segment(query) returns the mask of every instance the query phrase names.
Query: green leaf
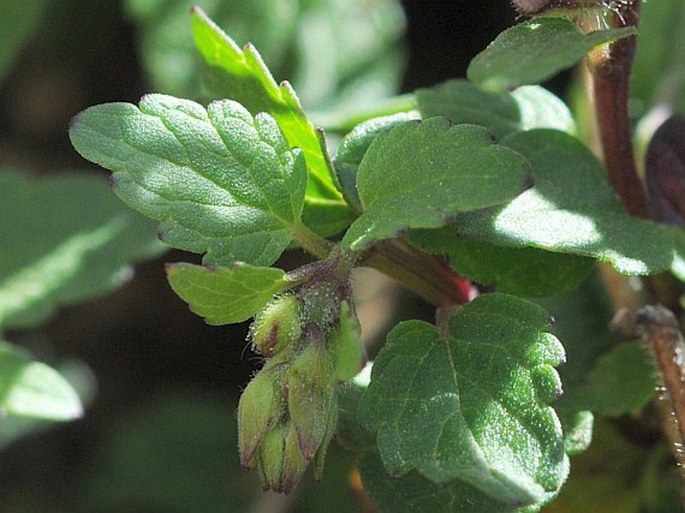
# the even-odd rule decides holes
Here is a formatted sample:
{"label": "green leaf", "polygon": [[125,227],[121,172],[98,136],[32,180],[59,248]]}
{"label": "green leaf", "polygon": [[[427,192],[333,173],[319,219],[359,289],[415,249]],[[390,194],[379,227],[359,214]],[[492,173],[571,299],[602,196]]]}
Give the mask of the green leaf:
{"label": "green leaf", "polygon": [[504,91],[522,85],[539,83],[551,77],[560,71],[575,65],[588,51],[599,45],[636,34],[636,29],[632,27],[597,31],[584,34],[576,23],[560,18],[535,18],[505,30],[483,51],[472,60],[467,71],[468,78],[485,89],[496,91]]}
{"label": "green leaf", "polygon": [[619,345],[597,360],[596,364],[587,377],[587,383],[574,394],[574,407],[579,410],[584,409],[605,415],[616,416],[634,412],[645,406],[654,396],[656,389],[659,385],[653,362],[645,347],[636,343]]}
{"label": "green leaf", "polygon": [[17,58],[21,50],[28,42],[30,37],[39,26],[46,4],[46,0],[24,0],[20,2],[0,2],[0,34],[2,34],[2,43],[0,47],[0,83],[2,82]]}
{"label": "green leaf", "polygon": [[528,247],[517,248],[498,246],[475,240],[462,237],[445,237],[442,230],[420,230],[409,233],[409,240],[430,253],[447,255],[451,266],[459,273],[471,280],[486,285],[497,286],[497,291],[527,297],[540,297],[557,293],[574,288],[586,278],[594,267],[594,260],[588,258],[550,252]]}
{"label": "green leaf", "polygon": [[685,12],[681,0],[662,0],[642,3],[640,17],[640,34],[631,77],[630,95],[631,99],[631,113],[635,110],[642,115],[655,106],[666,105],[678,112],[685,113],[685,69],[682,64],[685,59]]}
{"label": "green leaf", "polygon": [[414,470],[400,477],[391,476],[386,470],[378,454],[373,452],[366,452],[360,457],[359,468],[365,489],[373,500],[379,513],[528,513],[539,511],[539,506],[534,506],[522,508],[516,505],[509,505],[490,497],[475,487],[458,480],[437,484],[422,476]]}
{"label": "green leaf", "polygon": [[373,241],[394,236],[407,228],[435,228],[449,223],[455,214],[502,203],[518,195],[527,188],[528,165],[520,156],[507,148],[493,143],[492,136],[485,128],[471,125],[453,125],[444,118],[432,118],[426,121],[399,125],[375,138],[362,160],[357,179],[357,186],[364,211],[349,229],[343,240],[343,245],[355,250],[360,250]]}
{"label": "green leaf", "polygon": [[549,317],[542,308],[511,296],[491,294],[481,296],[457,312],[449,322],[449,333],[441,334],[437,328],[421,321],[405,321],[392,330],[373,367],[371,383],[359,403],[359,420],[370,430],[378,431],[378,447],[385,466],[392,475],[401,475],[414,469],[432,481],[441,484],[458,478],[494,499],[518,506],[542,503],[558,490],[566,476],[568,465],[558,418],[548,404],[561,393],[561,384],[554,367],[564,359],[563,349],[557,339],[549,333]]}
{"label": "green leaf", "polygon": [[169,246],[204,254],[205,264],[229,264],[236,260],[258,265],[269,265],[276,260],[291,241],[300,221],[306,178],[304,160],[300,151],[289,147],[273,118],[263,113],[253,118],[241,105],[229,100],[213,102],[206,110],[197,103],[162,95],[147,95],[140,100],[139,107],[126,103],[112,103],[89,108],[74,118],[70,131],[71,144],[86,158],[112,171],[115,191],[126,203],[149,217],[161,221],[160,236]]}
{"label": "green leaf", "polygon": [[208,324],[219,325],[243,322],[251,317],[279,292],[292,285],[285,272],[276,268],[255,267],[247,264],[237,263],[230,267],[206,267],[183,263],[166,265],[167,277],[172,288],[190,307],[193,312],[205,318]]}
{"label": "green leaf", "polygon": [[395,126],[417,119],[417,116],[411,113],[400,113],[386,116],[371,119],[358,125],[345,136],[338,145],[334,162],[334,167],[341,190],[347,202],[358,212],[362,212],[362,206],[357,192],[356,181],[359,167],[367,150],[375,138],[380,134],[389,130]]}
{"label": "green leaf", "polygon": [[144,69],[155,90],[166,94],[200,100],[203,89],[201,67],[198,61],[189,19],[189,12],[192,6],[196,5],[208,12],[217,23],[238,41],[245,42],[249,40],[263,52],[272,69],[281,70],[289,57],[296,32],[296,23],[299,6],[290,0],[252,0],[247,2],[239,0],[125,0],[124,6],[127,13],[136,24],[140,55]]}
{"label": "green leaf", "polygon": [[55,370],[43,363],[31,359],[25,352],[10,344],[0,340],[0,410],[3,414],[11,416],[59,421],[67,421],[81,417],[83,413],[83,408],[77,394],[70,384]]}
{"label": "green leaf", "polygon": [[446,116],[456,123],[465,123],[481,125],[491,130],[498,139],[519,131],[537,128],[552,128],[574,134],[576,129],[575,123],[569,110],[559,98],[547,90],[539,86],[522,86],[511,92],[493,93],[482,90],[466,80],[450,80],[439,85],[430,88],[417,90],[415,94],[418,107],[423,117]]}
{"label": "green leaf", "polygon": [[454,237],[448,233],[453,229],[461,234],[501,245],[520,247],[530,246],[557,252],[591,257],[611,263],[618,272],[625,274],[652,274],[671,268],[681,279],[685,274],[682,261],[685,257],[685,231],[678,227],[660,224],[628,216],[617,201],[615,194],[607,182],[601,164],[579,141],[562,132],[542,129],[517,134],[502,142],[527,158],[533,169],[535,188],[522,194],[505,206],[459,215],[455,221],[454,228],[446,229],[444,235]]}
{"label": "green leaf", "polygon": [[288,82],[277,84],[256,49],[250,43],[242,50],[198,8],[194,8],[192,14],[192,25],[196,45],[209,69],[208,76],[210,87],[219,96],[233,99],[241,103],[254,115],[260,112],[267,112],[273,116],[291,148],[301,148],[305,158],[308,174],[307,188],[305,197],[306,205],[304,214],[305,224],[321,235],[332,235],[348,225],[351,220],[351,213],[334,184],[332,167],[329,161],[324,138],[305,116],[298,98]]}
{"label": "green leaf", "polygon": [[96,177],[69,173],[52,179],[34,180],[19,172],[3,169],[0,173],[0,219],[7,220],[0,225],[0,328],[23,328],[36,325],[51,315],[56,307],[96,297],[119,287],[132,276],[131,263],[158,255],[166,248],[156,239],[156,228],[154,224],[123,206],[112,194],[106,182]]}

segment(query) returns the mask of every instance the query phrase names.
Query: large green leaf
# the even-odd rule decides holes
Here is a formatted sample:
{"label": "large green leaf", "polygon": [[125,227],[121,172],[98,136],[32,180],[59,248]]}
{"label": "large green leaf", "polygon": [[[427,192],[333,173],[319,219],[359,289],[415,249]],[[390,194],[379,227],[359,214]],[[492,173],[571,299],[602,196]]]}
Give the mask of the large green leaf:
{"label": "large green leaf", "polygon": [[334,185],[332,167],[329,162],[324,138],[305,116],[297,96],[288,82],[277,84],[257,50],[249,44],[242,50],[199,9],[195,8],[191,19],[196,45],[208,68],[208,82],[213,91],[221,97],[230,98],[241,103],[254,115],[260,112],[266,112],[273,116],[281,129],[290,147],[302,149],[307,164],[308,178],[306,194],[305,222],[310,228],[323,235],[331,235],[348,225],[351,220],[351,214],[340,193]]}
{"label": "large green leaf", "polygon": [[69,383],[55,370],[43,363],[32,360],[22,349],[0,340],[0,412],[8,416],[61,421],[72,420],[81,416],[83,412],[81,402],[76,392]]}
{"label": "large green leaf", "polygon": [[632,27],[602,30],[584,34],[576,23],[560,18],[535,18],[505,30],[483,51],[472,60],[467,71],[468,78],[486,89],[497,91],[504,91],[522,85],[539,83],[551,77],[560,71],[572,66],[582,59],[587,52],[598,45],[636,34],[636,30]]}
{"label": "large green leaf", "polygon": [[492,245],[484,242],[462,237],[446,237],[442,230],[419,230],[409,233],[409,240],[430,253],[447,255],[451,266],[458,272],[469,279],[484,285],[493,285],[500,292],[527,297],[540,297],[557,293],[574,288],[586,278],[594,266],[594,260],[577,256],[550,252],[528,247],[516,248]]}
{"label": "large green leaf", "polygon": [[129,210],[116,199],[105,181],[97,177],[80,174],[66,174],[56,178],[41,180],[33,180],[23,174],[5,169],[0,172],[0,259],[0,328],[16,328],[32,326],[46,319],[57,306],[95,297],[118,287],[131,277],[131,262],[155,256],[166,248],[157,240],[155,224]]}
{"label": "large green leaf", "polygon": [[519,155],[507,148],[493,143],[492,136],[485,128],[471,125],[453,125],[445,118],[433,118],[420,122],[402,124],[380,135],[373,140],[361,163],[357,178],[357,186],[364,211],[349,229],[343,240],[343,245],[358,251],[375,240],[391,237],[408,228],[433,228],[447,225],[455,214],[502,203],[518,195],[527,188],[528,165]]}
{"label": "large green leaf", "polygon": [[219,325],[242,322],[250,318],[276,294],[293,283],[287,279],[286,273],[280,269],[255,267],[247,264],[235,264],[230,267],[206,267],[183,263],[167,265],[167,276],[172,289],[185,301],[189,304],[192,311],[204,317],[209,324]]}
{"label": "large green leaf", "polygon": [[461,480],[492,498],[510,505],[529,505],[542,503],[558,490],[566,476],[568,468],[559,421],[549,403],[561,394],[561,384],[554,367],[564,360],[564,351],[557,339],[548,332],[550,319],[542,308],[511,296],[493,294],[480,297],[457,312],[449,322],[448,334],[424,322],[410,321],[399,324],[390,334],[373,367],[370,385],[359,403],[359,420],[370,430],[378,431],[378,447],[385,466],[392,475],[401,475],[414,469],[436,483]]}
{"label": "large green leaf", "polygon": [[161,238],[172,247],[205,254],[206,264],[229,264],[237,260],[257,265],[270,265],[290,243],[300,223],[306,179],[304,160],[300,151],[289,147],[273,118],[264,113],[254,117],[240,105],[230,100],[213,102],[206,110],[198,103],[162,95],[149,95],[142,98],[138,106],[126,103],[112,103],[89,108],[74,118],[70,131],[71,143],[86,158],[112,171],[116,193],[132,207],[161,222]]}
{"label": "large green leaf", "polygon": [[456,123],[470,123],[488,127],[499,139],[518,131],[536,128],[552,128],[570,133],[575,133],[575,123],[569,110],[559,98],[547,90],[539,86],[522,86],[511,92],[494,93],[481,90],[473,84],[465,80],[451,80],[430,88],[417,90],[415,94],[419,109],[423,117],[446,116]]}
{"label": "large green leaf", "polygon": [[445,237],[454,236],[453,231],[497,244],[518,247],[532,246],[552,251],[596,258],[611,263],[620,273],[643,275],[671,269],[681,277],[685,277],[683,262],[685,255],[685,231],[678,227],[665,225],[631,217],[624,212],[607,182],[601,164],[579,141],[562,132],[540,129],[516,134],[502,142],[524,156],[532,166],[535,186],[504,206],[458,215],[453,227],[445,230]]}

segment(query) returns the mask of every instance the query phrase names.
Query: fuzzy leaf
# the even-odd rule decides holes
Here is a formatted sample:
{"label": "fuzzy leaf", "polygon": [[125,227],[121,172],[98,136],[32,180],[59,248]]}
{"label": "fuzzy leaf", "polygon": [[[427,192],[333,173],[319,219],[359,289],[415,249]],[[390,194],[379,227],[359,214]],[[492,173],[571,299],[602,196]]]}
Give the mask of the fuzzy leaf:
{"label": "fuzzy leaf", "polygon": [[455,214],[499,204],[514,198],[527,188],[528,166],[524,159],[507,148],[494,144],[490,133],[484,128],[471,125],[452,125],[444,118],[432,118],[426,121],[402,124],[376,137],[365,154],[358,172],[357,185],[364,212],[352,225],[343,239],[343,245],[355,250],[360,250],[373,241],[391,237],[408,228],[436,228],[449,223]]}
{"label": "fuzzy leaf", "polygon": [[370,385],[359,403],[359,420],[365,427],[378,432],[378,447],[385,467],[392,475],[402,475],[414,469],[432,481],[442,484],[458,478],[490,497],[510,505],[530,505],[542,503],[561,486],[568,470],[559,420],[548,404],[561,394],[561,384],[554,367],[564,359],[563,349],[557,339],[549,333],[549,318],[542,308],[511,296],[492,294],[480,297],[457,312],[449,322],[449,334],[442,335],[434,326],[418,321],[400,323],[390,334],[373,367]]}
{"label": "fuzzy leaf", "polygon": [[63,421],[72,420],[80,417],[83,413],[81,402],[73,387],[55,370],[43,363],[33,360],[19,348],[0,340],[0,412],[8,416]]}
{"label": "fuzzy leaf", "polygon": [[560,18],[535,18],[505,30],[484,50],[471,61],[467,73],[469,79],[486,89],[496,91],[503,91],[523,85],[540,83],[559,72],[576,64],[590,50],[598,45],[636,34],[636,29],[632,27],[602,30],[584,34],[576,23]]}
{"label": "fuzzy leaf", "polygon": [[238,103],[228,100],[214,102],[206,109],[194,102],[156,94],[143,97],[138,106],[126,103],[112,103],[88,108],[73,119],[70,131],[72,145],[86,158],[112,171],[115,191],[126,203],[149,217],[161,221],[160,236],[169,246],[204,254],[204,263],[218,265],[241,261],[257,265],[268,265],[274,262],[290,242],[300,222],[306,179],[304,160],[300,151],[289,147],[273,118],[263,113],[254,117]]}
{"label": "fuzzy leaf", "polygon": [[194,8],[192,14],[192,25],[196,45],[209,69],[208,78],[211,88],[222,97],[230,98],[241,103],[254,115],[264,111],[274,117],[290,147],[302,149],[306,162],[308,174],[306,195],[305,222],[310,228],[323,235],[331,235],[348,225],[351,220],[351,213],[334,184],[332,167],[329,162],[324,138],[305,116],[298,98],[288,81],[277,84],[257,50],[249,44],[242,50],[198,8]]}
{"label": "fuzzy leaf", "polygon": [[451,265],[456,271],[469,279],[485,285],[495,285],[500,292],[527,297],[540,297],[557,293],[574,288],[586,278],[594,266],[594,260],[584,257],[550,252],[528,247],[517,248],[498,246],[462,237],[446,237],[442,230],[418,230],[409,234],[410,241],[430,253],[447,255]]}
{"label": "fuzzy leaf", "polygon": [[0,328],[22,328],[33,326],[46,319],[60,305],[81,301],[101,295],[122,285],[132,276],[131,263],[160,254],[166,248],[156,239],[156,225],[128,209],[116,199],[105,181],[93,176],[67,174],[51,179],[33,180],[21,173],[5,169],[0,171],[0,251]]}
{"label": "fuzzy leaf", "polygon": [[512,92],[493,93],[482,90],[466,80],[451,80],[430,88],[417,90],[415,94],[419,109],[423,117],[446,116],[456,123],[467,123],[485,126],[493,132],[498,139],[519,131],[537,128],[552,128],[574,134],[576,129],[574,120],[568,108],[556,95],[539,86],[523,86]]}
{"label": "fuzzy leaf", "polygon": [[446,237],[452,228],[465,235],[501,245],[517,247],[531,246],[557,252],[592,257],[611,263],[618,272],[625,274],[653,274],[670,268],[682,279],[685,275],[685,231],[678,227],[660,224],[628,216],[617,201],[614,191],[607,183],[602,166],[580,142],[563,132],[541,129],[516,134],[502,142],[524,156],[532,166],[535,186],[505,206],[461,215],[455,220],[455,227],[445,230]]}
{"label": "fuzzy leaf", "polygon": [[183,263],[166,265],[167,277],[172,288],[190,307],[193,312],[205,318],[208,324],[219,325],[242,322],[250,318],[276,294],[288,287],[291,283],[282,269],[256,267],[246,264],[236,264],[230,267],[206,267]]}

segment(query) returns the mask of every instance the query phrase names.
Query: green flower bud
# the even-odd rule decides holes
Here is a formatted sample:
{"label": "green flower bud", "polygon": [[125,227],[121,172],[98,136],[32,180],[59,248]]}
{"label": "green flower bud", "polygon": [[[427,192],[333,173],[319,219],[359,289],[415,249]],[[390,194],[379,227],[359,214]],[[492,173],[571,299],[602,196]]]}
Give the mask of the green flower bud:
{"label": "green flower bud", "polygon": [[357,375],[364,367],[366,358],[360,340],[360,327],[357,318],[350,310],[349,304],[346,301],[342,301],[340,310],[339,325],[328,335],[328,345],[332,354],[334,359],[335,377],[338,381],[346,381]]}
{"label": "green flower bud", "polygon": [[322,442],[314,458],[314,476],[316,480],[320,480],[322,478],[325,459],[328,447],[336,431],[339,411],[337,395],[334,392],[328,411],[326,427],[326,431]]}
{"label": "green flower bud", "polygon": [[316,325],[324,332],[330,328],[335,320],[340,300],[339,293],[335,285],[329,282],[320,282],[311,285],[302,291],[302,297],[304,309],[304,319]]}
{"label": "green flower bud", "polygon": [[276,492],[280,493],[283,491],[282,478],[282,472],[284,460],[285,441],[288,431],[288,426],[285,424],[280,424],[276,426],[265,435],[259,449],[257,461],[257,468],[264,491],[271,489]]}
{"label": "green flower bud", "polygon": [[249,468],[254,465],[254,455],[265,436],[280,420],[284,412],[284,403],[279,373],[261,370],[252,380],[241,395],[238,408],[238,443],[241,463],[243,467]]}
{"label": "green flower bud", "polygon": [[251,336],[253,347],[256,351],[268,358],[288,347],[292,347],[299,342],[302,333],[300,321],[301,305],[299,300],[291,294],[276,297],[263,308],[256,316],[251,328]]}
{"label": "green flower bud", "polygon": [[300,450],[297,432],[293,424],[291,423],[288,430],[285,441],[285,446],[283,454],[282,483],[282,489],[283,493],[288,494],[293,490],[304,474],[308,466],[308,462],[304,457]]}
{"label": "green flower bud", "polygon": [[327,432],[328,413],[333,400],[334,390],[332,386],[333,376],[333,370],[331,358],[325,350],[312,345],[303,351],[291,368],[286,379],[288,394],[288,409],[291,421],[296,431],[299,447],[302,454],[307,461],[311,461],[323,442]]}

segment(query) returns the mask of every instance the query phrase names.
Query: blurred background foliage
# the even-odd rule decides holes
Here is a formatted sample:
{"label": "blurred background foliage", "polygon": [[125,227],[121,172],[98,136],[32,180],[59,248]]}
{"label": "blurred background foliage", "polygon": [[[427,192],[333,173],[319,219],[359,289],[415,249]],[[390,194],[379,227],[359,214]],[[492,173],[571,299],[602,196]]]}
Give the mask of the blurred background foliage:
{"label": "blurred background foliage", "polygon": [[[290,498],[260,493],[256,475],[238,470],[234,413],[238,395],[259,363],[246,347],[247,324],[219,328],[207,326],[168,288],[162,262],[199,260],[196,256],[172,252],[136,267],[135,278],[117,292],[97,300],[63,308],[42,327],[4,334],[61,370],[82,393],[87,404],[85,418],[68,424],[49,425],[20,438],[23,426],[0,421],[0,435],[18,439],[0,451],[0,511],[9,513],[228,512],[371,512],[361,492],[350,454],[336,446],[328,459],[323,482],[315,486],[304,482]],[[188,13],[190,5],[197,2],[238,43],[254,42],[278,80],[291,79],[307,110],[323,115],[362,107],[383,98],[464,75],[469,60],[516,19],[508,0],[196,0],[0,0],[0,165],[44,176],[86,167],[68,143],[67,130],[70,117],[90,105],[112,101],[136,102],[145,92],[160,92],[209,101],[193,49]],[[634,476],[656,439],[655,430],[625,435],[625,425],[606,423],[595,436],[609,453],[589,451],[579,458],[580,481],[570,483],[553,511],[591,511],[579,497],[612,498],[627,487],[636,491],[602,511],[646,511],[642,491],[649,488],[648,477],[619,482],[617,477],[595,478],[605,470],[607,454],[628,454],[621,476]],[[391,321],[409,317],[432,318],[432,310],[371,272],[356,280],[366,343],[373,349]],[[547,85],[564,97],[571,74],[566,73]],[[551,310],[562,312],[577,300],[576,296],[548,303]],[[656,452],[647,462],[659,471],[668,461],[667,454]],[[280,265],[289,268],[305,261],[303,254],[287,254]],[[594,332],[602,331],[608,319],[602,319]]]}

